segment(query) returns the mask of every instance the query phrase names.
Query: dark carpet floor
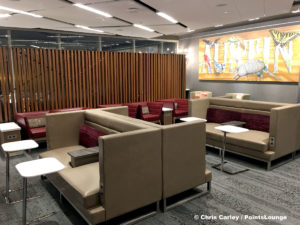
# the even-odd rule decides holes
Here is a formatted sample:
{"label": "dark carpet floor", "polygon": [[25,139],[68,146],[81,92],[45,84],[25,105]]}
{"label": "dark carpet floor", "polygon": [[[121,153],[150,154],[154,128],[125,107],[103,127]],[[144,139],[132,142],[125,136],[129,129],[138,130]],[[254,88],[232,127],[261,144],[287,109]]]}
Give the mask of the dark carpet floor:
{"label": "dark carpet floor", "polygon": [[[251,169],[249,171],[235,175],[230,175],[211,168],[212,165],[219,162],[218,154],[214,151],[209,151],[206,156],[207,164],[207,168],[211,170],[213,174],[212,189],[211,193],[202,197],[198,198],[172,209],[165,213],[159,213],[138,223],[140,225],[185,225],[211,224],[216,225],[220,224],[271,225],[300,225],[300,154],[298,153],[296,159],[271,171],[265,171],[265,165],[256,161],[228,154],[225,156],[229,161]],[[76,212],[67,201],[60,202],[58,193],[52,185],[47,181],[43,181],[39,178],[29,179],[28,196],[40,195],[40,198],[33,199],[28,201],[28,220],[52,212],[56,212],[56,214],[33,224],[54,225],[86,225],[85,221]],[[18,203],[9,205],[5,204],[3,196],[0,196],[0,225],[16,225],[21,223],[22,211],[22,203]],[[37,158],[38,154],[42,152],[46,148],[42,148],[20,156],[16,156],[11,159],[11,187],[13,188],[22,185],[22,180],[14,167],[17,163]],[[0,153],[0,191],[5,191],[5,160]],[[11,193],[11,197],[16,200],[22,198],[22,192]],[[277,216],[277,218],[266,219],[262,218],[247,218],[260,215],[264,216]],[[219,215],[228,216],[232,216],[232,218],[220,218]],[[207,187],[203,185],[202,190]]]}

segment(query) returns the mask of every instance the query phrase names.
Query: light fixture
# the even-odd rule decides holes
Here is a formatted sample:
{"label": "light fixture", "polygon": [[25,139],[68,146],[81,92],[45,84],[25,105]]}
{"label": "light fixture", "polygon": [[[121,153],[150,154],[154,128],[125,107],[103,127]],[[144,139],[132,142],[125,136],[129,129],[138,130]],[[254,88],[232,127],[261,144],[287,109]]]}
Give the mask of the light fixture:
{"label": "light fixture", "polygon": [[222,27],[224,25],[222,24],[218,24],[213,27]]}
{"label": "light fixture", "polygon": [[192,32],[196,30],[188,28],[187,31],[188,32]]}
{"label": "light fixture", "polygon": [[80,25],[75,25],[75,27],[83,29],[97,32],[101,33],[105,32],[104,31],[96,29],[90,28],[86,26]]}
{"label": "light fixture", "polygon": [[296,13],[299,13],[300,11],[299,7],[297,10],[294,10],[290,12],[294,14]]}
{"label": "light fixture", "polygon": [[108,18],[112,17],[112,15],[110,15],[110,14],[96,9],[82,4],[80,3],[77,3],[73,4],[73,5],[80,8],[94,13]]}
{"label": "light fixture", "polygon": [[154,32],[154,30],[148,27],[138,24],[133,24],[133,26],[139,28],[150,32]]}
{"label": "light fixture", "polygon": [[4,18],[12,16],[9,14],[0,14],[0,18]]}
{"label": "light fixture", "polygon": [[251,18],[247,20],[249,21],[253,21],[261,19],[258,17],[254,18]]}
{"label": "light fixture", "polygon": [[10,8],[2,6],[0,6],[0,9],[3,10],[4,10],[15,13],[22,14],[35,17],[38,18],[42,18],[43,16],[36,14],[27,12],[20,10]]}
{"label": "light fixture", "polygon": [[178,23],[178,21],[174,19],[174,18],[170,16],[165,13],[161,12],[157,12],[156,14],[173,23]]}

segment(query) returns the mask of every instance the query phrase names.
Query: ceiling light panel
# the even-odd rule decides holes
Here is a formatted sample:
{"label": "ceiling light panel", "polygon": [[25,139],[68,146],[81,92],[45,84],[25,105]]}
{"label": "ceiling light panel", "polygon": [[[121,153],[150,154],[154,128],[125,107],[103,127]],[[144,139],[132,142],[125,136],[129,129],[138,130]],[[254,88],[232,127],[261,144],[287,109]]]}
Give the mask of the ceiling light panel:
{"label": "ceiling light panel", "polygon": [[163,12],[157,12],[156,14],[171,22],[172,23],[178,23],[178,21],[172,17],[167,14]]}
{"label": "ceiling light panel", "polygon": [[112,15],[108,13],[102,11],[89,6],[84,5],[79,3],[76,3],[73,5],[84,10],[100,15],[108,18],[112,17]]}
{"label": "ceiling light panel", "polygon": [[146,26],[138,24],[133,24],[133,26],[138,28],[141,29],[151,32],[154,32],[154,30]]}
{"label": "ceiling light panel", "polygon": [[32,13],[17,9],[13,8],[11,8],[4,6],[0,5],[0,9],[6,11],[11,12],[9,13],[14,13],[21,14],[34,17],[37,18],[41,18],[44,17],[38,14]]}
{"label": "ceiling light panel", "polygon": [[86,30],[93,31],[99,33],[103,33],[104,31],[98,29],[94,29],[86,26],[80,25],[75,25],[75,27]]}
{"label": "ceiling light panel", "polygon": [[75,27],[70,25],[59,23],[59,22],[47,20],[43,18],[39,19],[20,14],[17,14],[4,19],[0,19],[0,26],[3,27],[8,27],[27,28],[33,29],[35,28],[48,29],[52,29],[54,30],[60,27],[61,27],[66,30],[68,29],[66,28],[73,28]]}
{"label": "ceiling light panel", "polygon": [[0,18],[6,18],[12,16],[9,14],[0,14]]}
{"label": "ceiling light panel", "polygon": [[142,29],[137,28],[133,26],[131,26],[122,28],[117,27],[103,28],[102,30],[106,32],[112,33],[125,36],[133,37],[150,38],[154,38],[160,36],[160,34],[154,32],[150,32]]}
{"label": "ceiling light panel", "polygon": [[98,3],[92,4],[89,6],[96,8],[98,8],[104,11],[109,12],[113,15],[119,18],[123,19],[132,23],[140,24],[148,26],[148,25],[167,24],[172,24],[171,22],[161,17],[156,15],[156,13],[141,5],[131,0],[123,0],[121,1],[111,1],[103,3]]}
{"label": "ceiling light panel", "polygon": [[96,14],[92,14],[89,12],[81,9],[72,5],[68,4],[67,6],[55,9],[45,10],[43,11],[43,15],[50,18],[54,18],[63,21],[73,24],[84,24],[85,26],[94,27],[98,27],[101,29],[100,27],[113,26],[120,26],[127,25],[129,24],[115,19],[113,18],[106,18],[102,16]]}

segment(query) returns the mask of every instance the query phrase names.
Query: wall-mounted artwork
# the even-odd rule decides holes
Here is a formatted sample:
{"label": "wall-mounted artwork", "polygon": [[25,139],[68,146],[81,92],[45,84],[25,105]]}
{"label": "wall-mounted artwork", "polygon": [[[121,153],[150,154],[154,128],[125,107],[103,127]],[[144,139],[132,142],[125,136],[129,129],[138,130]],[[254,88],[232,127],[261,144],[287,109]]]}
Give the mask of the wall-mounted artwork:
{"label": "wall-mounted artwork", "polygon": [[300,54],[300,25],[288,26],[240,33],[204,38],[199,40],[199,80],[204,80],[251,81],[274,82],[298,82],[299,78]]}

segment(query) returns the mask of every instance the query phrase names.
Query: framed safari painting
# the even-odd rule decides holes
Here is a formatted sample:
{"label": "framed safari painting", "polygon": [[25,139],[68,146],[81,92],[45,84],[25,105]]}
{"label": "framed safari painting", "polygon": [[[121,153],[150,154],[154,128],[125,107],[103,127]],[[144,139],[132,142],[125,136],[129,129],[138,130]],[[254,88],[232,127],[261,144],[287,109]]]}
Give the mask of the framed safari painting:
{"label": "framed safari painting", "polygon": [[289,26],[245,32],[243,33],[231,34],[200,39],[199,42],[199,80],[247,81],[276,82],[298,82],[299,78],[300,54],[300,25]]}

